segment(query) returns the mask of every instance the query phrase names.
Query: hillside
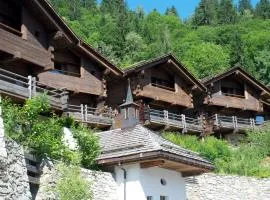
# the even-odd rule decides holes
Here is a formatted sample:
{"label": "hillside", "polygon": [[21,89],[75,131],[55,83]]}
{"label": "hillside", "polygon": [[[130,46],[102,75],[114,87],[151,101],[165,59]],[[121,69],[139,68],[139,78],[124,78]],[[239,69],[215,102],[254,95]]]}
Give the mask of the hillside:
{"label": "hillside", "polygon": [[135,12],[129,9],[123,0],[104,0],[98,5],[95,0],[72,1],[66,0],[51,0],[55,8],[70,25],[77,34],[116,64],[123,68],[140,61],[148,59],[171,52],[175,54],[198,78],[200,78],[214,74],[227,68],[238,64],[242,66],[266,84],[270,85],[270,18],[270,5],[269,1],[262,0],[254,9],[248,0],[240,0],[238,10],[231,0],[222,0],[218,2],[217,0],[202,0],[195,11],[195,14],[185,21],[181,20],[175,8],[169,8],[164,15],[154,10],[146,15],[143,8],[138,8]]}

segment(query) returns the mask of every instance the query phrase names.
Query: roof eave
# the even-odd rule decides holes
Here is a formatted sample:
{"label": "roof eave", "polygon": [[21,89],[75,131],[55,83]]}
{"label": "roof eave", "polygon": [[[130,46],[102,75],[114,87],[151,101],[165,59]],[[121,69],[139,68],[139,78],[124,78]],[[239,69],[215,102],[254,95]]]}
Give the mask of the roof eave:
{"label": "roof eave", "polygon": [[111,166],[121,164],[128,164],[137,162],[141,162],[145,160],[154,159],[163,159],[171,161],[173,161],[181,163],[195,167],[200,168],[202,172],[209,172],[214,170],[216,168],[210,163],[208,163],[190,158],[185,157],[183,156],[177,155],[163,151],[164,150],[158,150],[160,151],[156,151],[141,153],[136,154],[110,158],[100,159],[97,160],[98,164],[107,166]]}

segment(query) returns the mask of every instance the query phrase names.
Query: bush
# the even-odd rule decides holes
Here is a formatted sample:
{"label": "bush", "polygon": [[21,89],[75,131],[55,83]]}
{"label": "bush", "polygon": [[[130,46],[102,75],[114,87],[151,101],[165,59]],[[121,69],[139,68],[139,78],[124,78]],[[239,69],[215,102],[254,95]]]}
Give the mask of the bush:
{"label": "bush", "polygon": [[232,146],[225,141],[217,139],[213,137],[208,137],[204,140],[198,140],[196,136],[182,135],[175,133],[165,133],[164,135],[167,139],[180,146],[197,152],[203,157],[212,161],[216,168],[216,172],[219,173],[231,174],[248,176],[265,177],[270,177],[270,163],[267,157],[270,153],[270,125],[266,125],[264,128],[260,129],[252,130],[248,131],[248,135],[246,139],[236,148]]}
{"label": "bush", "polygon": [[63,127],[66,125],[71,125],[75,122],[70,118],[59,117],[50,112],[50,108],[48,99],[45,94],[28,100],[26,102],[23,106],[14,104],[8,99],[4,99],[1,105],[3,108],[3,117],[5,129],[7,136],[28,148],[33,149],[35,154],[40,158],[47,156],[53,159],[60,160],[70,164],[81,164],[87,168],[91,167],[94,163],[99,153],[99,145],[98,138],[94,136],[93,132],[85,127],[81,126],[73,126],[72,131],[73,129],[74,136],[78,141],[79,151],[71,151],[63,142]]}
{"label": "bush", "polygon": [[82,178],[80,168],[76,166],[69,166],[62,164],[57,165],[57,169],[59,173],[59,178],[57,181],[55,191],[59,196],[60,200],[92,200],[92,194],[90,191],[90,186],[88,182]]}

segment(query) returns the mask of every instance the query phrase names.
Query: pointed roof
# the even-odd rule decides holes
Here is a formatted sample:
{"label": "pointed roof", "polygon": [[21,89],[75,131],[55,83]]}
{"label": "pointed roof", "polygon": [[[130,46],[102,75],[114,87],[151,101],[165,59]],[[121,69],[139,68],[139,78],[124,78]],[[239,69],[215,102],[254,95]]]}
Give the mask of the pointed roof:
{"label": "pointed roof", "polygon": [[156,133],[152,131],[141,125],[137,125],[131,128],[125,129],[118,129],[102,132],[97,134],[100,139],[100,145],[102,149],[101,155],[99,156],[97,160],[99,164],[108,165],[115,165],[121,163],[127,163],[142,162],[146,160],[157,159],[161,159],[174,162],[177,164],[191,166],[202,172],[210,171],[214,169],[212,163],[203,158],[196,153],[178,146],[167,140],[162,137]]}
{"label": "pointed roof", "polygon": [[176,68],[178,72],[182,74],[186,77],[187,81],[191,82],[193,85],[197,86],[200,90],[205,91],[206,91],[206,87],[186,68],[173,54],[167,54],[156,58],[145,61],[140,62],[129,67],[123,70],[124,72],[124,76],[127,76],[132,73],[141,71],[142,70],[149,68],[155,67],[163,63],[168,63],[172,64],[172,66]]}
{"label": "pointed roof", "polygon": [[270,89],[265,85],[258,80],[253,76],[246,71],[246,70],[239,66],[235,66],[235,67],[230,68],[223,72],[213,76],[202,79],[202,82],[206,85],[208,85],[215,82],[225,78],[231,75],[236,74],[238,75],[246,81],[266,94],[270,95]]}
{"label": "pointed roof", "polygon": [[121,104],[120,107],[125,107],[131,105],[139,106],[135,103],[134,102],[133,97],[130,84],[130,80],[128,80],[128,87],[127,92],[126,99],[125,103]]}
{"label": "pointed roof", "polygon": [[79,37],[73,31],[62,18],[55,10],[48,0],[27,0],[29,1],[25,1],[26,4],[34,8],[33,10],[39,18],[43,17],[47,20],[47,24],[51,24],[54,28],[55,29],[62,32],[63,34],[72,45],[79,51],[83,53],[89,57],[94,60],[102,66],[109,69],[116,75],[122,75],[123,73],[122,71],[105,57],[98,52],[91,46],[85,42]]}

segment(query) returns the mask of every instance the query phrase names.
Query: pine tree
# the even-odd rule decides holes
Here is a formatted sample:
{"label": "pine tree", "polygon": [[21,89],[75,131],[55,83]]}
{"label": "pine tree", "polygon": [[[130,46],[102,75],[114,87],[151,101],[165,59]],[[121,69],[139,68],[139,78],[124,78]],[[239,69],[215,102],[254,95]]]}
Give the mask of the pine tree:
{"label": "pine tree", "polygon": [[217,10],[218,2],[217,0],[201,0],[198,7],[195,10],[194,18],[193,19],[193,23],[196,25],[211,25],[216,23]]}
{"label": "pine tree", "polygon": [[255,12],[256,16],[260,17],[264,19],[269,19],[270,17],[270,4],[269,0],[260,0],[260,2],[256,5]]}
{"label": "pine tree", "polygon": [[221,24],[227,24],[236,22],[237,14],[236,8],[234,6],[232,0],[221,0],[219,4],[218,13],[218,23]]}
{"label": "pine tree", "polygon": [[252,11],[253,9],[252,5],[250,0],[240,0],[239,3],[238,10],[240,14],[244,14],[245,10],[249,10]]}
{"label": "pine tree", "polygon": [[179,15],[177,9],[176,10],[175,6],[170,7],[172,8],[167,8],[165,14],[166,15],[170,15],[171,14],[176,16],[179,17]]}
{"label": "pine tree", "polygon": [[95,0],[80,0],[81,5],[85,8],[89,8],[87,9],[91,8],[90,9],[96,8],[97,4],[97,1]]}

